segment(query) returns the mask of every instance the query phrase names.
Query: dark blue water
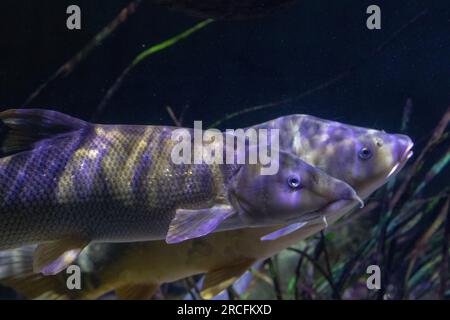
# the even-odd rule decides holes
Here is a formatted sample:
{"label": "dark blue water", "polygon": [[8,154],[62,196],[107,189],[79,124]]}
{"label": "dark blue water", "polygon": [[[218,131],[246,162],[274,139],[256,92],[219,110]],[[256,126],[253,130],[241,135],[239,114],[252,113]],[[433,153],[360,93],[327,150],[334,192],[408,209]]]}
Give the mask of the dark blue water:
{"label": "dark blue water", "polygon": [[[411,133],[419,138],[423,131],[435,123],[445,107],[449,104],[450,72],[450,2],[444,1],[377,1],[382,11],[382,30],[369,31],[366,27],[366,8],[372,1],[322,1],[302,1],[289,9],[261,19],[235,22],[216,22],[183,42],[150,58],[132,72],[110,102],[101,118],[102,122],[145,123],[171,123],[164,106],[170,105],[177,113],[186,105],[190,106],[186,123],[191,124],[194,119],[210,123],[229,113],[248,107],[298,95],[355,66],[341,81],[295,102],[247,115],[225,123],[224,128],[253,124],[289,113],[307,113],[351,123],[391,130],[397,129],[406,99],[412,98],[414,105]],[[53,1],[9,0],[2,2],[0,25],[0,105],[4,108],[18,106],[47,77],[88,42],[99,30],[111,20],[128,1]],[[106,91],[132,59],[146,47],[166,39],[195,24],[199,19],[157,7],[145,2],[134,16],[96,50],[68,77],[57,81],[32,102],[32,106],[59,110],[88,119]],[[66,7],[74,2],[82,8],[82,31],[68,31],[65,26]],[[428,14],[398,33],[399,29],[423,10],[428,10]],[[389,42],[380,53],[374,52],[385,40]]]}

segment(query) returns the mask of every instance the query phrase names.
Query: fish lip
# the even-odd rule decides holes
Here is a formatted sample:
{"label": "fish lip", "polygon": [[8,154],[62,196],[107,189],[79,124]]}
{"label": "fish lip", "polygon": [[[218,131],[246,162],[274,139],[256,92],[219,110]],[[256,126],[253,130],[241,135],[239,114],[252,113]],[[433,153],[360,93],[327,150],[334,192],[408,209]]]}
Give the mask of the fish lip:
{"label": "fish lip", "polygon": [[405,149],[400,158],[400,159],[388,174],[387,177],[388,178],[389,178],[399,172],[404,166],[408,160],[412,157],[414,153],[413,153],[412,149],[414,146],[414,144],[411,140],[408,145]]}
{"label": "fish lip", "polygon": [[399,163],[402,163],[407,161],[413,154],[412,148],[414,147],[414,143],[411,141],[410,141],[407,147],[403,153],[400,159]]}

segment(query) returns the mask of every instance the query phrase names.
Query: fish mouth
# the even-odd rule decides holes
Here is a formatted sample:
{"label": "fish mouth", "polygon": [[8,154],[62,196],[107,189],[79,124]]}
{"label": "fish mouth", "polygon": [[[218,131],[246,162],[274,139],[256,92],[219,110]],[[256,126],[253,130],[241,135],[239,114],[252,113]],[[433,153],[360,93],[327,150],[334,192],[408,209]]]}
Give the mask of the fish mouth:
{"label": "fish mouth", "polygon": [[400,157],[400,160],[396,163],[387,176],[387,178],[388,178],[394,175],[400,171],[404,166],[408,160],[412,157],[414,153],[413,154],[412,148],[414,147],[414,143],[410,140],[407,146],[403,152]]}
{"label": "fish mouth", "polygon": [[400,162],[405,162],[411,158],[413,154],[412,148],[414,147],[414,144],[411,140],[408,144],[408,145],[402,155],[401,158]]}

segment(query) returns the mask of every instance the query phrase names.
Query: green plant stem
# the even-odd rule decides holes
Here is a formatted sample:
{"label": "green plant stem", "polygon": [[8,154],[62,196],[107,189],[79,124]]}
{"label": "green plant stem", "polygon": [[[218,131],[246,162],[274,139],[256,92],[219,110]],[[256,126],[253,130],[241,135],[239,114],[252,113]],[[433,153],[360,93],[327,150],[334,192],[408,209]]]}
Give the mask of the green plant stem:
{"label": "green plant stem", "polygon": [[139,54],[136,57],[124,70],[115,81],[113,85],[109,89],[96,109],[90,121],[96,121],[104,111],[106,107],[110,100],[124,82],[125,78],[129,75],[131,71],[143,61],[152,55],[157,53],[174,45],[180,41],[190,36],[194,33],[202,29],[214,21],[211,19],[207,19],[181,33],[171,38],[153,46]]}

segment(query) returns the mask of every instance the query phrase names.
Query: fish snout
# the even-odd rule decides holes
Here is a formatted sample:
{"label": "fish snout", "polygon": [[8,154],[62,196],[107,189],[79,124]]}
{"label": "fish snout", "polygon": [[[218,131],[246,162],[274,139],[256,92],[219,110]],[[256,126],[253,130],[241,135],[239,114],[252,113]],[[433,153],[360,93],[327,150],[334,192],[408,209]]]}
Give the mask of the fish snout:
{"label": "fish snout", "polygon": [[412,155],[413,154],[412,149],[414,145],[414,144],[410,137],[406,135],[400,134],[396,134],[395,136],[397,147],[398,153],[397,155],[398,163],[401,164],[405,163]]}
{"label": "fish snout", "polygon": [[334,200],[336,201],[347,200],[355,201],[359,204],[360,208],[364,207],[364,202],[359,196],[355,190],[349,185],[343,181],[336,184],[336,196]]}
{"label": "fish snout", "polygon": [[395,164],[390,171],[387,176],[388,178],[394,175],[402,169],[408,160],[413,154],[412,147],[413,149],[414,144],[410,137],[402,134],[395,134],[394,136],[395,140],[394,147],[395,152],[394,153]]}
{"label": "fish snout", "polygon": [[311,187],[312,191],[327,201],[327,203],[343,200],[353,200],[358,202],[363,207],[363,202],[357,193],[355,189],[346,182],[320,171],[318,171],[316,176],[313,180],[314,182]]}

